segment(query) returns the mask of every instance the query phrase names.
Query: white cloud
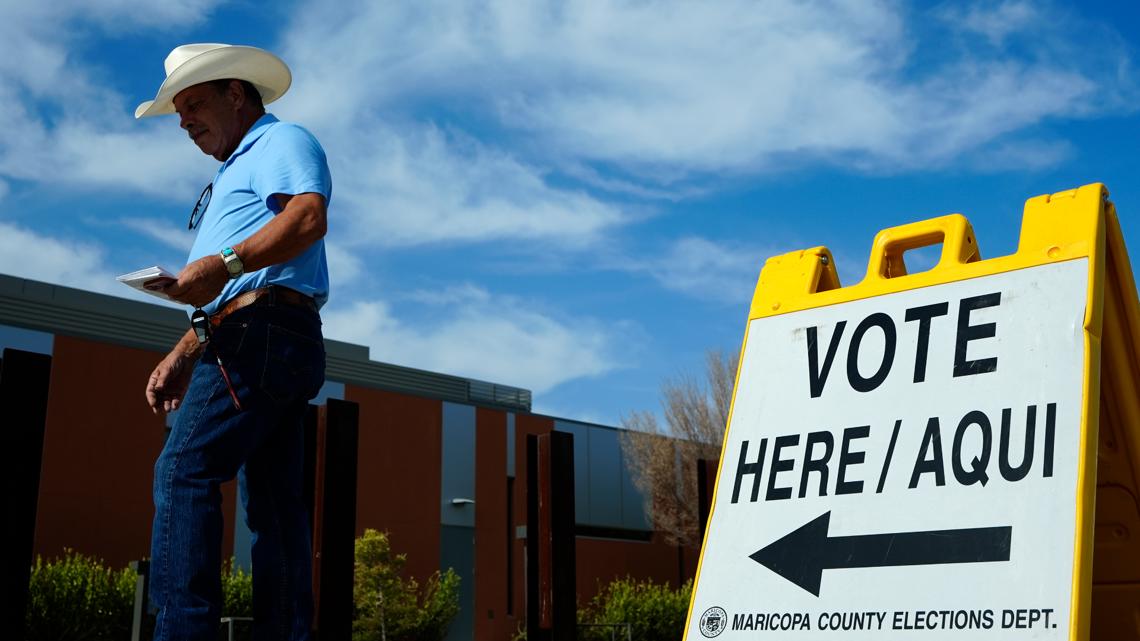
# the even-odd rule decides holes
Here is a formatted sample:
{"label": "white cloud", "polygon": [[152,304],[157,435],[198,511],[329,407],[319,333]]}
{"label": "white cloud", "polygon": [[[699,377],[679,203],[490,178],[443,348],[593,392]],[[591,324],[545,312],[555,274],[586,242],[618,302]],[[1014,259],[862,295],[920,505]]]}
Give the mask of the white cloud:
{"label": "white cloud", "polygon": [[620,259],[612,266],[620,270],[648,274],[663,287],[702,299],[734,303],[747,303],[750,299],[765,258],[774,254],[772,250],[746,247],[738,243],[712,241],[706,238],[690,236],[675,240],[660,254],[648,259]]}
{"label": "white cloud", "polygon": [[[0,176],[43,183],[57,189],[63,187],[147,194],[164,198],[187,200],[189,209],[198,191],[213,177],[218,163],[199,152],[171,118],[137,123],[122,116],[127,112],[121,99],[108,90],[91,88],[86,94],[73,97],[58,96],[42,101],[32,101],[13,78],[0,75],[0,100],[13,106],[10,125],[0,140]],[[59,108],[62,114],[51,123],[46,115]],[[83,83],[82,68],[75,82]]]}
{"label": "white cloud", "polygon": [[[314,129],[328,149],[337,190],[334,205],[350,224],[333,232],[344,247],[521,240],[555,249],[592,247],[616,228],[634,223],[647,213],[626,201],[686,198],[703,191],[711,174],[750,175],[818,161],[879,172],[939,167],[965,159],[976,169],[1043,168],[1064,158],[1062,145],[1045,154],[1025,153],[1048,144],[1018,134],[1048,119],[1093,116],[1134,104],[1135,84],[1120,39],[1099,37],[1096,55],[1068,55],[1080,42],[1074,31],[1051,25],[1049,5],[1023,0],[909,11],[888,0],[750,3],[743,0],[696,4],[677,1],[519,2],[496,0],[474,4],[431,0],[415,3],[303,0],[278,40],[295,73],[294,89],[273,109]],[[6,135],[0,141],[0,177],[95,191],[119,191],[189,201],[212,172],[215,162],[196,151],[170,119],[139,123],[125,117],[136,102],[106,88],[106,62],[82,48],[93,30],[106,34],[201,22],[220,3],[216,0],[165,0],[144,6],[126,1],[0,2],[0,39],[20,55],[0,59],[0,99],[7,107]],[[918,40],[919,24],[941,24],[983,37],[992,45],[982,53],[966,46]],[[914,61],[925,46],[939,47],[920,67]],[[1006,44],[1032,30],[1043,36]],[[159,79],[160,60],[146,64]]]}
{"label": "white cloud", "polygon": [[[181,21],[195,22],[205,16],[216,2],[164,2],[129,12],[129,3],[114,1],[96,12],[85,3],[43,3],[39,9],[20,2],[0,7],[0,38],[24,52],[18,64],[13,55],[0,60],[0,100],[10,107],[7,133],[0,141],[0,179],[17,179],[64,189],[115,194],[140,194],[189,203],[214,172],[216,162],[197,152],[171,117],[137,122],[127,117],[133,102],[100,84],[99,59],[77,56],[78,38],[68,27],[75,22],[94,22],[109,31]],[[542,169],[457,131],[448,133],[423,124],[404,129],[376,119],[364,136],[356,123],[331,130],[324,142],[330,150],[336,192],[334,242],[338,249],[329,253],[330,266],[339,280],[350,280],[362,272],[362,262],[347,251],[354,246],[403,246],[442,242],[472,242],[508,238],[541,240],[555,246],[588,244],[607,228],[625,222],[619,210],[582,192],[548,186]],[[134,230],[155,238],[153,225],[131,214]],[[159,237],[163,242],[184,250],[187,239]],[[160,60],[149,66],[160,71]]]}
{"label": "white cloud", "polygon": [[1010,35],[1024,32],[1036,26],[1046,26],[1045,21],[1049,19],[1035,4],[1026,0],[1008,0],[998,3],[975,3],[971,5],[945,5],[936,12],[941,18],[963,30],[983,35],[992,46],[1001,46]]}
{"label": "white cloud", "polygon": [[621,415],[608,416],[595,411],[583,408],[580,404],[566,403],[553,403],[547,402],[547,397],[535,398],[531,411],[534,413],[558,418],[563,420],[615,427],[621,427]]}
{"label": "white cloud", "polygon": [[50,236],[16,225],[0,221],[0,273],[27,279],[170,307],[184,308],[178,304],[151,296],[128,287],[114,280],[118,274],[109,267],[106,249],[100,244]]}
{"label": "white cloud", "polygon": [[65,172],[75,184],[89,187],[108,186],[131,192],[147,194],[177,201],[185,201],[188,212],[204,186],[214,177],[219,163],[200,152],[177,126],[177,119],[166,118],[136,126],[138,130],[116,131],[100,129],[88,123],[68,124],[56,129],[54,149],[66,166],[54,168],[57,173]]}
{"label": "white cloud", "polygon": [[[517,2],[498,0],[475,4],[432,1],[409,3],[309,2],[300,9],[284,40],[288,57],[297,62],[297,94],[292,103],[300,117],[332,129],[343,125],[359,132],[383,116],[419,113],[426,105],[452,105],[510,143],[517,154],[542,155],[549,162],[614,164],[652,184],[666,184],[696,172],[752,173],[779,170],[789,157],[891,171],[939,167],[1017,131],[1053,118],[1080,117],[1130,107],[1111,92],[1130,81],[1116,75],[1127,54],[1109,41],[1097,56],[1055,56],[1081,39],[1078,33],[1057,26],[1024,44],[1025,52],[994,48],[984,55],[918,37],[923,28],[941,24],[948,12],[908,11],[889,1],[753,2]],[[1038,5],[1022,0],[984,11],[979,4],[961,12],[964,29],[982,32],[1000,46],[1011,33],[1040,23]],[[921,66],[915,62],[920,47],[932,47]]]}
{"label": "white cloud", "polygon": [[[155,195],[170,198],[193,198],[194,185],[210,180],[216,163],[196,151],[174,121],[136,123],[129,116],[131,104],[102,81],[111,71],[99,67],[103,60],[80,52],[83,36],[93,25],[112,33],[176,24],[189,25],[203,20],[218,0],[163,0],[142,5],[121,0],[94,3],[75,1],[51,2],[21,2],[17,0],[0,3],[0,39],[11,54],[0,57],[0,98],[6,109],[5,135],[0,138],[0,177],[34,181],[56,187],[76,187]],[[162,68],[159,60],[153,66],[157,86]]]}
{"label": "white cloud", "polygon": [[0,272],[19,277],[99,292],[126,295],[127,288],[113,280],[115,275],[106,267],[105,252],[102,247],[92,244],[51,238],[8,223],[0,222]]}
{"label": "white cloud", "polygon": [[120,224],[127,228],[170,248],[188,254],[194,242],[194,233],[189,231],[185,226],[179,227],[172,227],[169,220],[161,220],[153,218],[127,217],[119,220]]}
{"label": "white cloud", "polygon": [[979,170],[997,172],[1007,170],[1011,167],[1018,167],[1026,169],[1044,169],[1055,166],[1073,155],[1074,151],[1072,144],[1064,140],[1030,140],[1004,142],[977,153],[972,159],[972,165]]}
{"label": "white cloud", "polygon": [[333,206],[350,214],[342,219],[349,225],[336,237],[347,245],[404,246],[444,242],[475,242],[507,238],[531,239],[574,246],[589,244],[605,229],[625,222],[621,211],[580,191],[554,188],[546,183],[541,169],[523,163],[509,154],[462,135],[449,135],[430,126],[393,127],[379,122],[370,127],[366,137],[354,129],[331,129],[322,141],[328,151],[335,184]]}
{"label": "white cloud", "polygon": [[614,330],[594,322],[552,317],[529,309],[511,299],[495,298],[455,306],[434,322],[408,322],[397,317],[388,303],[380,300],[356,302],[322,312],[328,337],[369,346],[374,360],[519,386],[541,393],[569,380],[600,375],[619,367],[615,353],[617,340]]}
{"label": "white cloud", "polygon": [[113,32],[121,32],[142,27],[169,27],[175,24],[186,26],[201,22],[215,6],[221,4],[223,0],[151,0],[145,3],[139,3],[132,0],[101,0],[97,4],[84,0],[54,0],[50,2],[28,2],[24,0],[1,0],[0,5],[0,15],[7,21],[14,21],[37,26],[47,23],[68,25],[71,21],[97,22],[103,29]]}
{"label": "white cloud", "polygon": [[427,305],[446,306],[461,304],[487,304],[491,299],[491,293],[482,287],[471,283],[458,283],[437,288],[418,290],[401,294],[400,299]]}
{"label": "white cloud", "polygon": [[[350,284],[357,279],[368,270],[360,258],[344,248],[340,244],[326,240],[326,256],[329,272],[330,282],[338,286]],[[370,274],[372,282],[376,281],[375,274]]]}

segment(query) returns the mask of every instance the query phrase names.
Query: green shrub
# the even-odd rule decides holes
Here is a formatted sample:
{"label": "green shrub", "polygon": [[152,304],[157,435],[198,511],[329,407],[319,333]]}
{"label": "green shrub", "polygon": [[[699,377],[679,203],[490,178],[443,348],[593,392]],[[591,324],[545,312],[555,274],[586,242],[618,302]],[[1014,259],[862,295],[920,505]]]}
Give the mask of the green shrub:
{"label": "green shrub", "polygon": [[[105,567],[101,560],[66,549],[63,558],[46,561],[38,556],[32,569],[29,584],[29,599],[26,618],[26,641],[112,640],[119,641],[130,638],[137,574],[129,568],[116,571]],[[223,616],[252,617],[252,576],[240,568],[233,568],[233,559],[222,571],[223,604]],[[238,631],[248,638],[248,625],[238,625]]]}
{"label": "green shrub", "polygon": [[387,535],[368,528],[362,537],[356,540],[355,549],[353,641],[439,641],[443,639],[452,620],[458,612],[458,575],[451,569],[441,575],[437,571],[421,589],[414,577],[405,579],[401,576],[407,555],[392,553]]}
{"label": "green shrub", "polygon": [[[136,574],[132,569],[110,570],[100,560],[66,550],[63,558],[47,561],[38,557],[30,575],[26,641],[119,641],[130,638],[135,590]],[[355,544],[354,610],[353,641],[364,641],[384,638],[388,641],[441,641],[458,611],[458,575],[450,569],[441,575],[438,571],[421,587],[414,578],[401,578],[407,555],[392,553],[386,534],[368,530]],[[223,616],[252,617],[252,575],[233,564],[233,558],[222,570]],[[236,637],[249,638],[249,624],[235,626]]]}
{"label": "green shrub", "polygon": [[[642,582],[627,577],[613,581],[602,589],[578,614],[579,623],[602,624],[630,624],[632,641],[677,641],[682,640],[691,592],[691,580],[674,590],[666,583],[656,584],[649,580]],[[609,640],[611,631],[607,628],[583,628],[577,638],[585,640]],[[624,639],[624,630],[620,630],[615,638]]]}
{"label": "green shrub", "polygon": [[252,592],[252,575],[240,567],[234,565],[234,560],[232,556],[227,566],[222,569],[222,586],[223,598],[222,617],[253,617]]}
{"label": "green shrub", "polygon": [[130,638],[136,575],[131,569],[114,570],[104,567],[102,560],[86,556],[65,548],[64,557],[47,561],[38,556],[32,569],[29,584],[29,597],[26,618],[26,641],[48,641],[97,640],[120,641]]}
{"label": "green shrub", "polygon": [[[223,566],[221,578],[223,601],[221,613],[222,617],[253,617],[252,592],[252,575],[239,566],[235,566],[235,560],[231,557],[228,563]],[[249,641],[252,637],[252,626],[250,622],[234,622],[234,641]],[[222,635],[229,631],[223,626],[219,635],[219,639],[228,638]]]}

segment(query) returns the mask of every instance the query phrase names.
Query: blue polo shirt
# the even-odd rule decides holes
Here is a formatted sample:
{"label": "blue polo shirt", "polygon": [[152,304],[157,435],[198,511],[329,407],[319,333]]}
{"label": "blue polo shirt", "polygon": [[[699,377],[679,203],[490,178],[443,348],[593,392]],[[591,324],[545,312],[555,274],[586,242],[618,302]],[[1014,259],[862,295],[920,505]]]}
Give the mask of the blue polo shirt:
{"label": "blue polo shirt", "polygon": [[[296,124],[282,122],[270,114],[264,114],[248,131],[235,151],[221,166],[213,182],[212,196],[202,218],[194,244],[189,254],[188,263],[236,245],[258,231],[280,211],[275,194],[294,195],[311,192],[323,195],[328,206],[331,196],[331,177],[324,151],[313,135]],[[203,308],[212,314],[224,303],[240,293],[274,284],[290,288],[313,297],[319,306],[326,302],[329,294],[329,277],[323,239],[317,241],[301,254],[289,261],[246,274],[228,282],[219,297]]]}

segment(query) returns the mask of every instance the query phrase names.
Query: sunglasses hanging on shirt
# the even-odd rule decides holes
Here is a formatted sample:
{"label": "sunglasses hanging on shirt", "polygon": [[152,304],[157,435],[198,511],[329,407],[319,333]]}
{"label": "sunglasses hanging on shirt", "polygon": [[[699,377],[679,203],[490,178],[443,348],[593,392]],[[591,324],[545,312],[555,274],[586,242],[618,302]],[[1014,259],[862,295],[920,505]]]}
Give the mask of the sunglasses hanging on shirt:
{"label": "sunglasses hanging on shirt", "polygon": [[190,216],[188,227],[189,230],[194,230],[200,223],[208,206],[212,196],[212,181],[204,188],[195,205]]}

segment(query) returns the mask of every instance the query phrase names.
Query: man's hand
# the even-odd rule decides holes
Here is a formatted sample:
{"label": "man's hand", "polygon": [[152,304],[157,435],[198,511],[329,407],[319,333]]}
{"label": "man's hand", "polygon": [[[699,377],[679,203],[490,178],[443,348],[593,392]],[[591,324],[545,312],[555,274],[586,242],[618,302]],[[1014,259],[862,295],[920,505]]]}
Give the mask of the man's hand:
{"label": "man's hand", "polygon": [[179,344],[159,363],[149,377],[146,389],[146,396],[148,404],[156,415],[169,413],[178,409],[188,388],[195,360],[195,355],[184,351]]}
{"label": "man's hand", "polygon": [[216,299],[229,279],[229,274],[220,255],[208,255],[189,264],[179,273],[177,281],[163,289],[164,293],[179,302],[197,307],[201,307]]}

